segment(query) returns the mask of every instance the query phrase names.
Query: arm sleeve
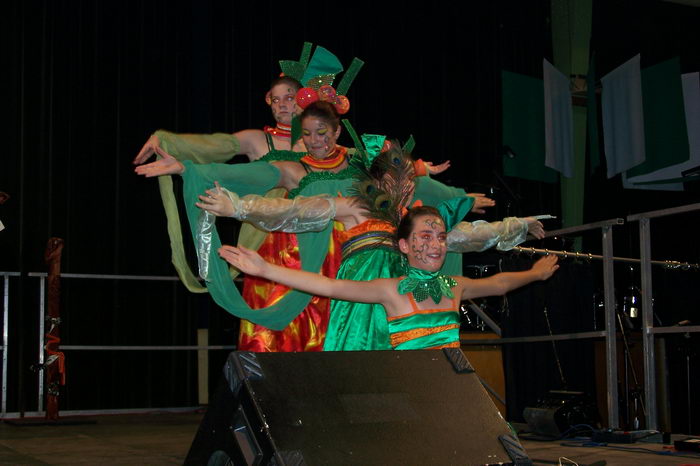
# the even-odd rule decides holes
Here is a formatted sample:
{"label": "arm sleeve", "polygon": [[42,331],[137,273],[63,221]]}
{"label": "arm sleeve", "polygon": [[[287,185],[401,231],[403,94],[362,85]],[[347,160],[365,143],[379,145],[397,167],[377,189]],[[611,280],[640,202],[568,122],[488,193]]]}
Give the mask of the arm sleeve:
{"label": "arm sleeve", "polygon": [[523,220],[515,217],[508,217],[502,221],[489,223],[484,221],[468,222],[460,222],[447,234],[447,243],[448,251],[461,253],[483,251],[494,246],[499,250],[506,251],[525,241],[528,231],[527,223]]}
{"label": "arm sleeve", "polygon": [[314,196],[310,197],[298,196],[293,199],[263,197],[258,195],[248,195],[240,198],[236,193],[225,190],[234,207],[235,212],[233,217],[241,221],[248,222],[261,229],[268,231],[282,231],[290,233],[301,233],[311,231],[321,231],[335,218],[336,212],[335,200],[327,196]]}
{"label": "arm sleeve", "polygon": [[198,164],[217,163],[222,163],[228,161],[240,151],[240,144],[238,140],[234,135],[225,133],[205,134],[179,134],[170,132],[163,130],[158,130],[154,134],[158,137],[161,147],[172,156],[181,161],[188,160]]}
{"label": "arm sleeve", "polygon": [[424,205],[435,206],[441,202],[452,198],[466,196],[466,192],[461,188],[457,188],[446,185],[427,176],[415,178],[416,189],[415,190],[414,199],[420,199]]}

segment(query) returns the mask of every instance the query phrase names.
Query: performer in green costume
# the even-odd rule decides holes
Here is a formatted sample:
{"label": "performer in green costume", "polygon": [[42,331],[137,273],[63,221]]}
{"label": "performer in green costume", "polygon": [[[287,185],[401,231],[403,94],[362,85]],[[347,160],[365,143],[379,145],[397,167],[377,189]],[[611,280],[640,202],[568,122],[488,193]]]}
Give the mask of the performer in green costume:
{"label": "performer in green costume", "polygon": [[[338,279],[365,280],[397,277],[403,273],[403,263],[393,240],[398,219],[390,215],[398,209],[394,206],[408,203],[413,195],[413,166],[409,156],[395,143],[380,154],[380,150],[385,144],[384,136],[362,135],[363,142],[356,142],[362,156],[356,157],[357,179],[351,192],[355,197],[334,199],[317,197],[301,199],[272,201],[253,196],[240,197],[227,191],[209,190],[197,205],[217,215],[231,216],[262,228],[301,232],[322,228],[333,218],[343,223],[346,229],[340,233],[342,240],[342,263],[337,275]],[[383,308],[375,303],[362,303],[333,300],[331,306],[330,322],[323,350],[371,350],[390,349],[387,323]],[[505,251],[525,240],[528,230],[539,238],[543,235],[542,225],[533,218],[524,219],[510,218],[500,222],[459,223],[448,235],[450,250],[458,253],[481,250],[495,245]],[[461,218],[470,210],[472,199],[467,197],[457,197],[451,200],[451,218]]]}
{"label": "performer in green costume", "polygon": [[287,269],[267,263],[253,251],[229,246],[222,247],[219,252],[224,259],[247,274],[259,275],[267,278],[310,293],[329,296],[340,300],[382,304],[390,331],[391,345],[396,349],[418,349],[452,347],[459,347],[458,301],[464,299],[503,294],[513,289],[537,280],[547,280],[558,267],[556,256],[548,256],[540,260],[528,271],[500,273],[490,277],[475,280],[459,276],[449,276],[440,272],[447,250],[447,220],[434,208],[420,206],[410,210],[401,222],[397,231],[398,247],[407,259],[408,267],[405,277],[380,279],[368,281],[335,280],[312,273]]}

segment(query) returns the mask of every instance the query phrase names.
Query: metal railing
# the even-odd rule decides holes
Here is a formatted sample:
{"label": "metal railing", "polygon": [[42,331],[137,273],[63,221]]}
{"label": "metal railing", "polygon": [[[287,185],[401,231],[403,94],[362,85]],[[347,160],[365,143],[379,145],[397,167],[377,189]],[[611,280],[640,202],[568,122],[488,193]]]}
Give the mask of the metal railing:
{"label": "metal railing", "polygon": [[4,415],[7,410],[7,368],[8,360],[9,338],[8,322],[9,320],[9,278],[21,276],[19,272],[0,272],[3,277],[3,303],[2,326],[2,344],[0,348],[2,352],[2,383],[0,397],[0,414]]}
{"label": "metal railing", "polygon": [[[698,270],[698,265],[671,261],[652,261],[650,254],[650,219],[700,210],[700,203],[684,206],[627,216],[627,222],[639,221],[640,249],[640,259],[615,257],[613,253],[613,227],[625,224],[624,219],[617,218],[548,232],[547,237],[577,234],[600,229],[603,254],[597,255],[529,248],[517,248],[522,251],[534,254],[555,254],[566,257],[579,257],[603,261],[603,275],[605,330],[562,334],[490,339],[461,340],[462,344],[477,345],[509,344],[601,338],[605,339],[608,427],[619,427],[619,415],[617,377],[616,316],[614,289],[614,261],[641,263],[642,315],[645,404],[647,416],[647,428],[655,431],[658,427],[656,394],[654,334],[700,332],[700,326],[653,327],[651,266],[656,264],[674,268]],[[60,345],[60,350],[89,351],[201,351],[236,349],[234,345],[181,345],[159,346],[135,345],[128,346],[84,345]],[[21,276],[19,272],[0,272],[3,278],[2,370],[2,392],[0,396],[0,415],[5,416],[7,403],[8,320],[9,314],[9,278]],[[89,274],[61,273],[62,278],[125,280],[178,281],[177,277],[161,276]],[[39,363],[44,364],[44,338],[46,273],[29,273],[28,277],[40,278],[39,295]],[[499,336],[502,330],[473,303],[468,307],[481,316],[490,328]],[[39,373],[37,412],[43,412],[43,374]],[[95,410],[91,413],[98,413],[102,410]]]}
{"label": "metal railing", "polygon": [[[608,421],[608,427],[619,427],[619,412],[618,403],[616,339],[614,282],[613,257],[613,227],[624,224],[624,220],[619,218],[591,223],[547,232],[546,237],[550,237],[577,234],[600,229],[603,254],[599,257],[603,262],[604,307],[605,311],[605,330],[601,331],[570,333],[566,334],[534,336],[485,340],[460,340],[464,344],[472,344],[476,345],[522,343],[599,338],[605,338],[606,358],[606,373]],[[547,254],[558,253],[564,256],[564,251],[537,250],[530,248],[519,248],[520,250],[537,254]],[[501,331],[499,327],[491,328],[496,334],[500,335]],[[583,257],[594,258],[589,254],[579,254]],[[568,255],[575,256],[575,252]]]}
{"label": "metal railing", "polygon": [[681,333],[700,332],[700,326],[664,327],[655,328],[653,320],[653,305],[651,261],[651,242],[650,219],[692,212],[700,210],[700,204],[693,204],[675,208],[665,209],[627,216],[627,222],[639,221],[641,272],[642,335],[644,359],[644,380],[645,406],[647,414],[647,429],[658,430],[657,396],[655,373],[656,364],[654,338],[655,334]]}
{"label": "metal railing", "polygon": [[[608,426],[612,428],[619,428],[618,393],[617,380],[616,315],[614,289],[614,262],[639,263],[641,272],[642,304],[642,330],[643,334],[645,410],[647,414],[647,429],[658,430],[658,416],[655,371],[656,364],[655,355],[654,334],[666,334],[700,332],[700,325],[680,326],[654,327],[653,322],[652,278],[651,265],[660,265],[671,269],[686,270],[700,270],[700,265],[672,260],[651,260],[651,250],[650,219],[700,210],[700,203],[673,208],[631,215],[627,217],[627,222],[639,221],[640,249],[640,259],[613,256],[612,227],[626,223],[621,219],[615,219],[547,232],[546,237],[569,235],[601,228],[602,237],[603,255],[597,255],[574,252],[519,247],[514,249],[533,254],[554,254],[564,257],[580,258],[603,261],[605,330],[562,334],[490,339],[461,340],[462,344],[483,345],[494,345],[569,340],[600,338],[605,338],[606,359]],[[501,336],[501,329],[475,305],[471,304],[469,308],[478,313],[482,319],[497,335]]]}
{"label": "metal railing", "polygon": [[[62,351],[197,351],[230,350],[236,349],[236,345],[73,345],[67,345],[61,344],[58,349]],[[4,278],[3,289],[3,320],[2,363],[2,392],[0,396],[0,417],[14,417],[7,414],[7,365],[8,343],[9,294],[9,277],[20,277],[20,272],[0,272]],[[39,279],[39,306],[38,355],[39,367],[43,367],[45,360],[44,342],[45,330],[46,298],[46,281],[48,274],[44,272],[29,272],[27,276]],[[128,280],[145,281],[179,281],[179,277],[169,276],[125,275],[61,273],[59,277],[70,279]],[[44,411],[44,377],[42,371],[38,371],[37,390],[37,410],[33,414],[42,415]],[[89,410],[89,414],[107,414],[115,412],[115,410],[98,410]],[[168,410],[189,409],[193,408],[168,408]],[[153,408],[147,408],[146,411],[153,411]],[[134,410],[125,410],[129,412]]]}

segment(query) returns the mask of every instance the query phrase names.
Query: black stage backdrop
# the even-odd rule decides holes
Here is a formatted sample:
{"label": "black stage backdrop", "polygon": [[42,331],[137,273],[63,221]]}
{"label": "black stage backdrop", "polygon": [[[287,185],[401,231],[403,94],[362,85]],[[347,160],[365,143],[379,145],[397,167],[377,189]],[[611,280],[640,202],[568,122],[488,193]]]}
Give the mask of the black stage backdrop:
{"label": "black stage backdrop", "polygon": [[[263,98],[270,80],[280,72],[276,60],[298,58],[304,40],[328,47],[347,65],[355,55],[367,62],[348,94],[353,106],[348,116],[359,132],[380,133],[404,140],[413,133],[417,141],[416,155],[432,161],[452,160],[453,168],[439,179],[474,191],[495,185],[500,205],[513,204],[508,214],[559,213],[559,187],[509,178],[505,181],[520,201],[512,204],[494,173],[501,173],[500,73],[503,69],[541,78],[542,57],[552,60],[549,1],[509,1],[427,4],[415,9],[383,2],[334,5],[306,2],[285,6],[274,2],[160,1],[90,1],[11,2],[4,8],[2,27],[4,103],[10,118],[1,129],[6,152],[0,172],[0,188],[12,197],[0,210],[6,229],[0,233],[0,271],[21,271],[22,277],[11,281],[9,411],[36,409],[36,375],[28,369],[38,358],[38,279],[27,274],[46,270],[41,257],[49,236],[64,237],[63,272],[77,273],[145,275],[173,275],[164,219],[156,182],[135,176],[130,162],[154,129],[199,133],[228,132],[271,123]],[[126,345],[195,344],[195,328],[210,327],[212,344],[234,344],[237,322],[203,295],[189,295],[179,283],[64,279],[62,339],[65,344]],[[68,382],[61,409],[159,407],[196,404],[196,356],[187,352],[68,352]],[[593,41],[601,76],[639,51],[648,65],[679,55],[684,72],[698,70],[697,9],[658,2],[594,2]],[[587,181],[586,222],[693,202],[694,193],[650,193],[621,190],[619,178],[604,180],[604,166]],[[672,258],[698,262],[697,245],[675,243]],[[226,353],[211,356],[214,379]],[[634,252],[634,235],[630,233],[619,246]],[[488,216],[494,218],[505,213],[501,207]]]}

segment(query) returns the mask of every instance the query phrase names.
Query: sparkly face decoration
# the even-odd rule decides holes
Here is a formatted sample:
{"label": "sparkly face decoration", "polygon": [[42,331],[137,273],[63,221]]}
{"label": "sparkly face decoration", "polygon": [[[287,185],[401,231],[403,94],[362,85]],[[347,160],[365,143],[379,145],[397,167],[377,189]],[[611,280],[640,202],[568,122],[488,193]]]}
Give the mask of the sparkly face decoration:
{"label": "sparkly face decoration", "polygon": [[296,104],[295,96],[296,94],[296,90],[284,82],[273,87],[267,95],[266,100],[271,108],[273,116],[277,122],[287,125],[291,125],[291,120],[294,115],[300,113],[301,109]]}
{"label": "sparkly face decoration", "polygon": [[425,215],[413,218],[413,229],[408,238],[399,240],[399,248],[406,255],[408,262],[412,267],[432,272],[439,271],[444,262],[447,249],[446,238],[447,236],[444,223],[442,219],[433,215]]}
{"label": "sparkly face decoration", "polygon": [[302,137],[307,150],[310,155],[317,159],[325,159],[335,148],[337,139],[340,134],[340,127],[334,129],[327,121],[314,117],[308,117],[301,121],[302,131]]}

